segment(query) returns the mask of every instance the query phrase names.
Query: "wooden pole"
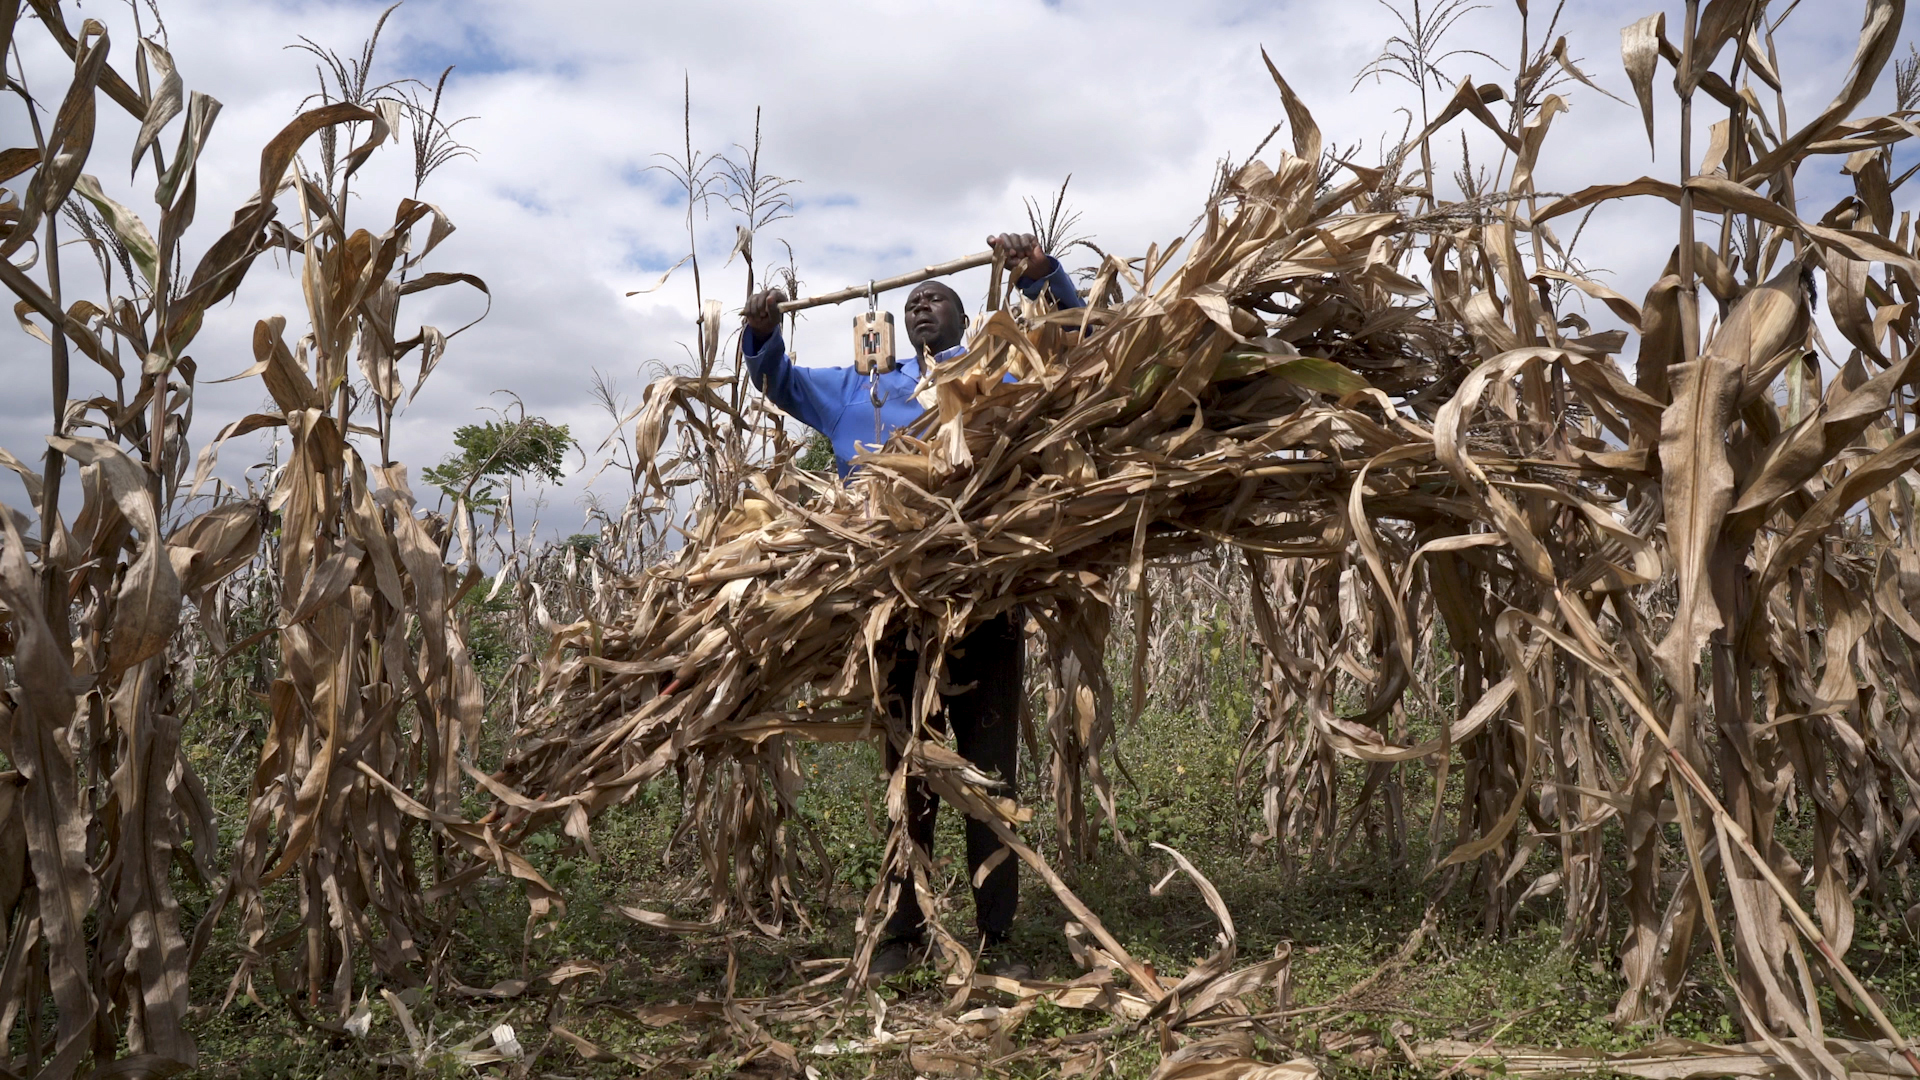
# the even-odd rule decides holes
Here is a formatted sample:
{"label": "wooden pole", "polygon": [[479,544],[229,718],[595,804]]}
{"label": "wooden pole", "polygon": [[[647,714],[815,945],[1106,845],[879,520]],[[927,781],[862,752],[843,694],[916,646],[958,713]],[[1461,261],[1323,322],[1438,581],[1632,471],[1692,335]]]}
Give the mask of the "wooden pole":
{"label": "wooden pole", "polygon": [[782,314],[814,307],[836,304],[866,296],[870,292],[876,294],[991,263],[995,257],[991,250],[926,267],[919,270],[822,295],[789,301],[778,305]]}

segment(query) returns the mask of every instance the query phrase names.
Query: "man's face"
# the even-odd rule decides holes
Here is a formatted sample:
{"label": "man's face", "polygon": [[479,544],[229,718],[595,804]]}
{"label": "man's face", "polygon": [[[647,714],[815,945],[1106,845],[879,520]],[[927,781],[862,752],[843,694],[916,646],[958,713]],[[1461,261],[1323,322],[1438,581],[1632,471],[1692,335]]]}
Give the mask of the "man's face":
{"label": "man's face", "polygon": [[918,287],[909,295],[904,312],[908,337],[916,350],[937,353],[961,344],[964,331],[964,315],[958,299],[949,289],[930,283]]}

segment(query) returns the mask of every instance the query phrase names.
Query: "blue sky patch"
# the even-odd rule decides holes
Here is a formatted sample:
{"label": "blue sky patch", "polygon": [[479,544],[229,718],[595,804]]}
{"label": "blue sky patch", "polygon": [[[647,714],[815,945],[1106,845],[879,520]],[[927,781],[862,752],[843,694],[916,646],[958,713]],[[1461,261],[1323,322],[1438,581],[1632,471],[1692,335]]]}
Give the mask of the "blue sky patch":
{"label": "blue sky patch", "polygon": [[669,164],[664,161],[656,159],[645,163],[627,162],[620,167],[618,178],[627,185],[653,194],[658,205],[666,207],[684,207],[687,198],[685,188],[669,173],[653,166]]}
{"label": "blue sky patch", "polygon": [[849,193],[833,193],[816,198],[796,198],[794,202],[794,210],[842,207],[858,207],[861,201],[854,195]]}
{"label": "blue sky patch", "polygon": [[497,190],[502,197],[535,215],[544,217],[552,215],[552,208],[530,189],[501,186]]}
{"label": "blue sky patch", "polygon": [[526,66],[507,54],[486,30],[474,24],[451,25],[447,22],[436,22],[428,35],[406,35],[399,43],[399,67],[409,76],[432,82],[449,64],[455,68],[455,77],[502,73]]}
{"label": "blue sky patch", "polygon": [[669,254],[651,245],[630,242],[626,247],[622,260],[622,266],[635,270],[652,274],[664,273],[683,257],[683,253]]}

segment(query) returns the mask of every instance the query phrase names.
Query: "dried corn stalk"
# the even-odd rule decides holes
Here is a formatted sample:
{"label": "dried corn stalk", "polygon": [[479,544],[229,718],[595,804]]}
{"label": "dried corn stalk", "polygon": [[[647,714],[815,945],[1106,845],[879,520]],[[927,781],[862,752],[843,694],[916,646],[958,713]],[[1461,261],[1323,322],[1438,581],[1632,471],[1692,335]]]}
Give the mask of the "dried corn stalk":
{"label": "dried corn stalk", "polygon": [[[475,277],[417,270],[451,226],[436,209],[408,199],[381,234],[347,228],[347,181],[400,120],[392,104],[331,103],[303,112],[261,150],[258,192],[195,260],[182,247],[196,210],[196,172],[220,103],[185,91],[158,33],[138,41],[131,82],[109,63],[110,35],[93,19],[72,32],[55,0],[33,0],[31,17],[69,54],[73,71],[50,127],[28,116],[36,144],[0,151],[0,279],[18,298],[22,327],[48,347],[55,405],[43,469],[0,451],[25,486],[32,506],[0,512],[0,601],[9,684],[0,696],[0,737],[13,768],[0,788],[0,913],[5,929],[0,1028],[11,1073],[66,1078],[93,1064],[129,1075],[161,1075],[196,1062],[187,1024],[189,974],[227,906],[238,908],[247,953],[235,986],[282,950],[302,946],[295,970],[310,1004],[347,1009],[358,963],[386,980],[419,982],[444,954],[445,906],[462,885],[497,865],[549,896],[531,868],[461,816],[462,758],[480,714],[480,695],[455,608],[475,579],[447,567],[434,522],[415,516],[402,465],[368,466],[348,434],[356,397],[370,397],[383,459],[393,408],[404,390],[395,365],[419,348],[422,379],[445,351],[445,335],[430,327],[395,341],[400,298]],[[276,600],[269,635],[279,662],[268,692],[272,722],[238,849],[222,852],[208,798],[181,746],[181,719],[197,674],[250,643],[229,641],[222,582],[243,571],[247,589]],[[195,464],[187,444],[197,363],[187,353],[209,307],[234,294],[254,260],[272,248],[297,255],[312,328],[289,346],[283,318],[259,323],[252,367],[279,409],[226,424]],[[132,155],[137,177],[151,158],[157,208],[154,229],[86,174],[100,95],[142,122]],[[218,447],[232,436],[285,426],[292,454],[265,500],[199,497]],[[97,257],[102,288],[92,293],[60,273],[70,227]],[[182,928],[170,867],[214,897],[190,941]],[[70,401],[74,353],[105,370],[112,394]],[[0,53],[22,23],[20,2],[0,2]],[[326,148],[318,179],[295,159],[317,134]],[[266,890],[284,876],[296,918],[281,920]],[[293,229],[277,219],[289,193],[300,214]],[[63,509],[63,482],[82,502]]]}
{"label": "dried corn stalk", "polygon": [[[0,731],[10,763],[0,807],[0,913],[7,937],[0,1014],[9,1070],[59,1078],[124,1053],[156,1068],[195,1061],[194,1043],[185,1030],[191,955],[169,871],[177,862],[203,888],[213,877],[219,853],[210,804],[181,748],[180,644],[183,603],[201,604],[219,582],[251,560],[261,538],[262,507],[230,500],[183,519],[180,503],[196,364],[187,353],[207,308],[229,295],[261,250],[259,208],[243,207],[235,226],[185,273],[179,244],[195,212],[197,158],[220,105],[201,95],[185,96],[166,51],[153,39],[137,42],[138,92],[107,63],[113,45],[104,26],[90,19],[71,32],[55,3],[34,3],[33,12],[73,65],[51,125],[28,124],[36,142],[0,152],[0,173],[17,188],[0,193],[0,280],[17,296],[22,327],[47,347],[54,403],[42,469],[0,450],[0,462],[21,477],[30,505],[0,513],[0,594],[11,683],[0,697]],[[156,176],[157,231],[104,194],[87,167],[101,94],[144,121],[134,164],[151,154]],[[72,228],[98,258],[101,292],[61,276],[57,254]],[[113,395],[75,401],[69,397],[75,353],[111,378]],[[18,2],[0,4],[0,49],[9,43],[22,15]],[[154,137],[176,115],[184,130],[169,154]],[[26,273],[37,260],[46,264],[42,281]],[[75,491],[81,504],[63,507],[61,496]]]}

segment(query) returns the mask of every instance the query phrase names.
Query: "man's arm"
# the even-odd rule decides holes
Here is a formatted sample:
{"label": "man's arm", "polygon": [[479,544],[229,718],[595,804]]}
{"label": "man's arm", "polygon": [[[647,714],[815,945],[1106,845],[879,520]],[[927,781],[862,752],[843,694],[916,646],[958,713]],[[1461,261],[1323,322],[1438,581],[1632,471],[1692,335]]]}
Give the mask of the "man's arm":
{"label": "man's arm", "polygon": [[1015,283],[1029,299],[1037,299],[1042,291],[1049,293],[1059,309],[1080,308],[1086,306],[1061,262],[1047,253],[1037,237],[1032,234],[1007,233],[987,238],[989,246],[997,251],[1006,251],[1008,266],[1014,271]]}
{"label": "man's arm", "polygon": [[1080,295],[1070,276],[1058,259],[1051,259],[1052,271],[1045,276],[1029,281],[1022,280],[1017,283],[1025,296],[1036,300],[1044,290],[1053,297],[1057,309],[1073,309],[1085,307],[1087,303]]}
{"label": "man's arm", "polygon": [[742,314],[742,349],[751,380],[777,407],[815,430],[828,432],[846,406],[849,368],[808,368],[795,365],[787,355],[779,325],[778,305],[787,299],[783,291],[771,288],[751,296]]}

